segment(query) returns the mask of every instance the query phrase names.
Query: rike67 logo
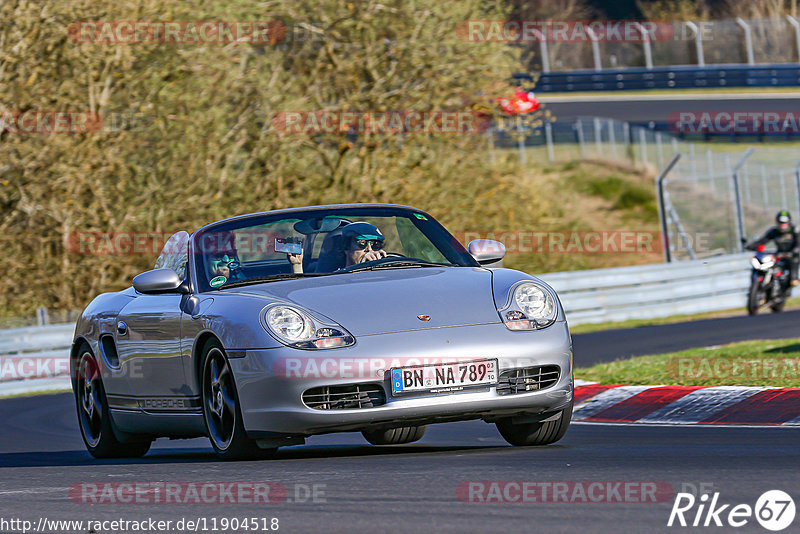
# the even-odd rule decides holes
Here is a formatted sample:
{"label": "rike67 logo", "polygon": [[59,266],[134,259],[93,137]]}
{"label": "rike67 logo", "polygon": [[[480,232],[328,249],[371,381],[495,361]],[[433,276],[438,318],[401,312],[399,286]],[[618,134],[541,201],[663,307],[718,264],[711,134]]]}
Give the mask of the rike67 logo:
{"label": "rike67 logo", "polygon": [[677,493],[668,521],[667,526],[695,527],[724,526],[736,528],[742,527],[748,524],[754,519],[764,528],[773,531],[781,531],[791,525],[795,518],[796,510],[794,501],[786,492],[779,490],[771,490],[762,494],[757,500],[754,507],[747,504],[741,504],[721,503],[720,498],[720,493],[716,492],[711,495],[704,493],[697,498],[691,493]]}

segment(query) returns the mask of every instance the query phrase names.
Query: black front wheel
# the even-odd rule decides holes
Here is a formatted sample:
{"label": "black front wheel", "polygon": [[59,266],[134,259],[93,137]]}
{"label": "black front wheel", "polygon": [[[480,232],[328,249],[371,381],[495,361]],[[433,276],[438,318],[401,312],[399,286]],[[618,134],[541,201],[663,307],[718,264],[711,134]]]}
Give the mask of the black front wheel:
{"label": "black front wheel", "polygon": [[785,308],[786,302],[789,296],[789,291],[786,289],[782,289],[781,293],[776,302],[775,302],[769,307],[773,313],[778,313],[782,312]]}
{"label": "black front wheel", "polygon": [[394,445],[411,443],[419,440],[424,436],[427,426],[416,426],[404,427],[380,430],[366,430],[362,432],[363,435],[368,442],[373,445]]}
{"label": "black front wheel", "polygon": [[573,405],[571,402],[568,407],[557,413],[551,420],[531,423],[512,423],[511,418],[501,420],[496,423],[499,432],[508,443],[515,446],[540,446],[555,443],[563,437],[570,423],[572,414]]}
{"label": "black front wheel", "polygon": [[89,452],[96,458],[130,458],[141,457],[147,453],[151,444],[151,440],[145,437],[140,440],[121,442],[116,438],[113,429],[100,372],[97,362],[88,345],[84,344],[79,348],[79,357],[74,363],[73,374],[75,378],[74,387],[79,424],[83,440]]}
{"label": "black front wheel", "polygon": [[747,310],[749,315],[756,315],[764,299],[764,292],[759,283],[755,281],[752,281],[748,297]]}
{"label": "black front wheel", "polygon": [[202,386],[202,405],[207,431],[211,444],[218,456],[224,459],[234,460],[263,458],[272,456],[277,449],[260,449],[255,441],[247,437],[239,404],[233,375],[230,365],[218,340],[210,340],[203,349]]}

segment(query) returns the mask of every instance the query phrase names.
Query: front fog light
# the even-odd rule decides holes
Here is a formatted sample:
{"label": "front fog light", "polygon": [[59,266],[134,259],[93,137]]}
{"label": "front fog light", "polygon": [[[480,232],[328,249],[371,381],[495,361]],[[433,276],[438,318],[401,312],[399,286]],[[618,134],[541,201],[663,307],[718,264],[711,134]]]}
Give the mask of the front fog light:
{"label": "front fog light", "polygon": [[528,330],[535,327],[526,317],[524,313],[516,310],[510,310],[505,315],[505,325],[511,330]]}
{"label": "front fog light", "polygon": [[346,335],[338,330],[331,328],[322,328],[316,331],[316,335],[317,339],[313,341],[315,348],[334,348],[348,345],[350,341]]}

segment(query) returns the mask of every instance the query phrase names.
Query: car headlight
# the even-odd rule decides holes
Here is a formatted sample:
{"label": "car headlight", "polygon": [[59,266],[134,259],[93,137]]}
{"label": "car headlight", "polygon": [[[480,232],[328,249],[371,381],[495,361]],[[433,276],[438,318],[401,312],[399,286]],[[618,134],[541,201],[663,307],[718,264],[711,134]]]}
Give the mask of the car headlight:
{"label": "car headlight", "polygon": [[306,349],[323,349],[343,347],[353,345],[355,341],[354,337],[340,325],[327,323],[315,318],[309,313],[295,306],[277,305],[267,308],[264,317],[267,330],[282,343],[295,348]]}
{"label": "car headlight", "polygon": [[504,308],[499,310],[504,324],[511,330],[529,330],[545,328],[553,323],[556,319],[558,311],[556,298],[550,289],[536,282],[527,281],[516,284],[510,291],[508,302]]}

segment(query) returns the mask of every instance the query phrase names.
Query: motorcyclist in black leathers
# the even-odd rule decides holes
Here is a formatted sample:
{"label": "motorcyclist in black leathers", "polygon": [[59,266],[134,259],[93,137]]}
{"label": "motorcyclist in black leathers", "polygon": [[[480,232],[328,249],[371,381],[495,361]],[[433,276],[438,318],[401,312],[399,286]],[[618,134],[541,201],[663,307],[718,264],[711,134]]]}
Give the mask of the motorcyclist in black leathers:
{"label": "motorcyclist in black leathers", "polygon": [[745,248],[749,250],[756,250],[760,245],[764,245],[771,241],[776,243],[778,252],[784,255],[790,266],[791,286],[798,286],[798,265],[800,265],[800,239],[792,222],[789,212],[785,210],[781,210],[776,216],[776,226],[772,227],[761,237],[747,244]]}

